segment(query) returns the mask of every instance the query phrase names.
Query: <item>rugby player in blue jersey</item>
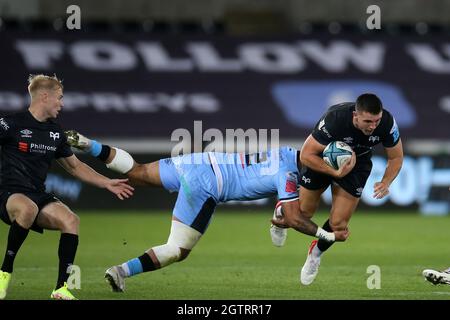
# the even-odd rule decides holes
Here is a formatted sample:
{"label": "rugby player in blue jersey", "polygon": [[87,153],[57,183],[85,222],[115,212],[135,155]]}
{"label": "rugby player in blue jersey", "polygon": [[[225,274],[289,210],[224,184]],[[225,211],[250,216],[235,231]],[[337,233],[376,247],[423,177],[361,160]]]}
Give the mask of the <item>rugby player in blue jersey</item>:
{"label": "rugby player in blue jersey", "polygon": [[[252,200],[277,195],[282,204],[283,226],[293,228],[302,233],[313,236],[328,242],[345,241],[348,236],[348,230],[341,230],[334,232],[328,232],[319,227],[309,219],[300,215],[298,198],[299,172],[298,166],[299,152],[292,147],[284,147],[263,153],[248,154],[238,153],[220,153],[212,152],[191,154],[163,159],[155,162],[143,164],[136,163],[129,153],[118,148],[114,148],[89,139],[74,131],[66,132],[69,144],[87,152],[103,161],[109,169],[126,175],[133,185],[162,187],[171,192],[179,192],[173,211],[171,230],[167,243],[148,249],[143,255],[108,269],[105,276],[114,291],[124,291],[126,278],[142,273],[159,269],[186,258],[207,229],[217,204],[233,200]],[[350,171],[354,163],[354,156],[350,162],[342,167],[337,174],[344,176]]]}

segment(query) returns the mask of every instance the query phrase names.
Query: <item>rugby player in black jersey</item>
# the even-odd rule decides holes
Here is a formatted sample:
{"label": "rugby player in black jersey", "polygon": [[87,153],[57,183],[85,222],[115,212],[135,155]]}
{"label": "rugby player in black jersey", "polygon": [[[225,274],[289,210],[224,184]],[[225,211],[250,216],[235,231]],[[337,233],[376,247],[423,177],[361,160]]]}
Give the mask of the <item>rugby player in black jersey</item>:
{"label": "rugby player in black jersey", "polygon": [[[373,197],[379,199],[389,195],[389,187],[401,169],[403,158],[403,149],[398,127],[393,117],[387,110],[383,108],[381,100],[374,94],[366,93],[359,96],[355,103],[343,103],[330,107],[320,119],[302,147],[300,157],[302,168],[300,186],[300,205],[301,213],[310,219],[317,210],[322,193],[331,185],[332,191],[332,204],[329,218],[322,228],[329,232],[347,229],[349,221],[357,206],[363,190],[372,168],[371,156],[373,147],[381,142],[387,155],[387,165],[382,179],[373,186]],[[310,244],[306,261],[301,271],[300,281],[304,285],[312,284],[318,273],[321,256],[332,244],[321,240],[315,241]],[[337,171],[333,168],[326,164],[321,155],[326,146],[333,141],[343,141],[350,145],[354,151],[351,159]],[[278,223],[279,232],[284,225],[282,218],[278,222],[274,219],[273,223]]]}
{"label": "rugby player in black jersey", "polygon": [[0,218],[10,226],[5,255],[0,271],[0,300],[5,298],[13,270],[14,260],[30,229],[42,233],[44,229],[59,230],[61,234],[58,251],[59,269],[56,286],[51,295],[51,299],[75,300],[66,283],[70,273],[70,267],[74,261],[78,244],[79,217],[54,196],[45,192],[45,180],[53,159],[57,160],[62,167],[75,177],[83,181],[108,190],[122,200],[132,195],[134,189],[127,184],[127,179],[111,179],[99,174],[78,159],[72,152],[62,128],[54,121],[63,107],[63,85],[56,76],[37,75],[30,76],[28,90],[31,97],[31,102],[28,110],[0,118],[1,171],[0,198]]}

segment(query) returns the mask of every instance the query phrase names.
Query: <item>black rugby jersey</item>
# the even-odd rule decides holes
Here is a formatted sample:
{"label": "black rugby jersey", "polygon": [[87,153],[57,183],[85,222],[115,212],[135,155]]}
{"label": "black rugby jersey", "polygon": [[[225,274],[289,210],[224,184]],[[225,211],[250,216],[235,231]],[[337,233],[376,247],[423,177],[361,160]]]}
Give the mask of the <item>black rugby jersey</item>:
{"label": "black rugby jersey", "polygon": [[12,191],[35,192],[41,192],[45,191],[45,180],[53,159],[74,155],[71,149],[67,142],[66,137],[60,126],[52,120],[48,120],[44,122],[40,122],[33,117],[29,110],[22,112],[10,115],[0,118],[0,145],[2,146],[1,155],[0,188],[4,190]]}
{"label": "black rugby jersey", "polygon": [[351,146],[357,156],[366,159],[370,159],[373,146],[382,143],[384,147],[392,147],[396,145],[400,139],[400,135],[399,130],[394,118],[387,110],[383,109],[383,113],[382,118],[378,126],[370,136],[365,135],[362,131],[356,128],[353,124],[353,111],[355,111],[355,103],[349,102],[331,106],[320,119],[313,130],[312,135],[319,143],[326,145],[333,141],[341,141],[345,142]]}

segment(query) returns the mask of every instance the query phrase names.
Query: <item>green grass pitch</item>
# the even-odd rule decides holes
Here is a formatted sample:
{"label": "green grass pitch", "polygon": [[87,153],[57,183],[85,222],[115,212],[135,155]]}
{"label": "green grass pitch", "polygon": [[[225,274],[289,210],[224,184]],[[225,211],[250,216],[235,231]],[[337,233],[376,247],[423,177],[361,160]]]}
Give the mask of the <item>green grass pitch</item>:
{"label": "green grass pitch", "polygon": [[[450,286],[434,286],[422,279],[421,270],[429,267],[438,269],[450,267],[450,217],[424,217],[416,213],[365,213],[357,210],[350,223],[351,237],[344,243],[336,243],[323,257],[319,274],[314,283],[306,287],[299,284],[299,271],[304,262],[311,237],[289,230],[287,242],[283,248],[276,248],[271,243],[268,230],[271,213],[252,210],[237,212],[223,210],[219,207],[208,230],[188,259],[158,271],[139,275],[127,280],[126,293],[112,293],[102,277],[107,267],[141,255],[146,249],[166,242],[170,226],[170,214],[158,212],[78,212],[81,218],[80,243],[75,263],[81,267],[81,289],[72,291],[80,299],[259,299],[281,300],[310,299],[450,299]],[[57,251],[59,232],[46,231],[44,236],[31,232],[16,259],[13,277],[7,299],[48,299],[57,277]],[[366,272],[370,265],[378,265],[381,270],[381,289],[367,289],[367,280],[372,275]],[[8,229],[3,223],[0,227],[0,254],[4,254]],[[321,225],[327,217],[324,212],[313,217]]]}

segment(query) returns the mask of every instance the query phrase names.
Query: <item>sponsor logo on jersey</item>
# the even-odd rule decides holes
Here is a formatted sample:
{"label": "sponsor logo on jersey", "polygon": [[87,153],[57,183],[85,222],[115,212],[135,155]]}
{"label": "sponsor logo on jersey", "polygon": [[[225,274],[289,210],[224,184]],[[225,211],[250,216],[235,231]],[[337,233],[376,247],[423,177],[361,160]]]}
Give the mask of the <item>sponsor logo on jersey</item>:
{"label": "sponsor logo on jersey", "polygon": [[369,142],[377,143],[375,142],[380,140],[379,137],[379,136],[369,136]]}
{"label": "sponsor logo on jersey", "polygon": [[9,125],[8,124],[4,119],[5,118],[0,118],[0,125],[5,131],[9,129]]}
{"label": "sponsor logo on jersey", "polygon": [[52,138],[55,142],[55,140],[60,138],[60,136],[59,132],[50,132],[50,138]]}
{"label": "sponsor logo on jersey", "polygon": [[30,135],[32,135],[32,131],[28,129],[25,129],[20,131],[22,139],[23,138],[29,138],[33,137]]}
{"label": "sponsor logo on jersey", "polygon": [[23,152],[28,152],[28,143],[24,142],[19,142],[18,145],[18,149]]}
{"label": "sponsor logo on jersey", "polygon": [[39,144],[31,143],[30,146],[30,152],[35,152],[45,154],[48,152],[46,151],[51,151],[55,152],[57,148],[55,147],[57,146],[48,146],[43,144]]}

